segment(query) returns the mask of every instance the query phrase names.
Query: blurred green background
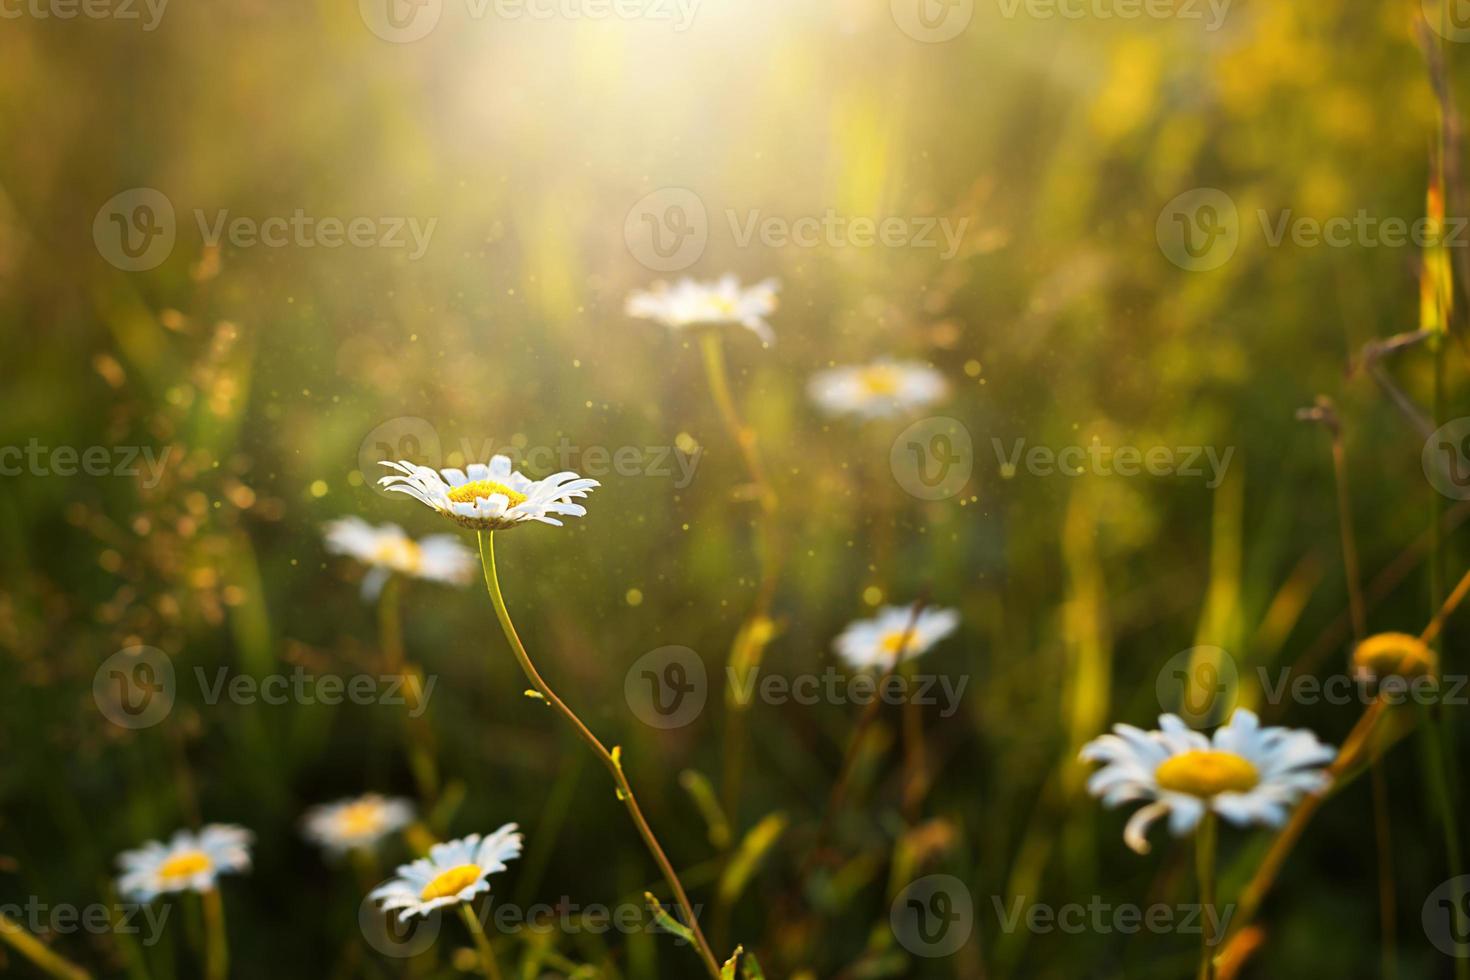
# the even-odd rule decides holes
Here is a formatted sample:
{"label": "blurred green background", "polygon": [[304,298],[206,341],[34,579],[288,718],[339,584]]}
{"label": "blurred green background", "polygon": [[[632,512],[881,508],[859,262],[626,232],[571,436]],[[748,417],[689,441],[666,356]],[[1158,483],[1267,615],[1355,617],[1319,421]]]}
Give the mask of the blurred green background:
{"label": "blurred green background", "polygon": [[[1328,438],[1292,415],[1324,392],[1339,403],[1365,576],[1393,569],[1369,615],[1370,628],[1418,631],[1431,613],[1424,543],[1438,497],[1419,463],[1423,440],[1364,370],[1347,370],[1362,345],[1418,325],[1420,253],[1415,248],[1269,246],[1256,214],[1422,216],[1439,121],[1413,5],[1235,1],[1216,30],[1185,17],[1046,17],[981,0],[958,37],[936,44],[910,36],[888,4],[703,0],[686,31],[659,19],[479,16],[449,0],[435,29],[411,44],[383,40],[350,1],[172,3],[152,31],[128,20],[19,16],[0,23],[0,445],[168,447],[163,480],[26,474],[0,478],[0,902],[105,902],[116,853],[196,820],[238,822],[258,834],[255,870],[224,885],[237,977],[455,975],[453,923],[432,966],[382,958],[360,942],[357,881],[302,842],[295,823],[306,806],[371,789],[413,795],[397,714],[381,707],[208,705],[189,682],[165,724],[135,732],[109,724],[91,697],[98,664],[134,643],[166,650],[181,672],[373,671],[380,641],[352,563],[325,555],[320,524],[351,513],[425,534],[454,529],[410,500],[376,495],[357,455],[373,427],[407,415],[429,420],[445,445],[700,446],[695,479],[606,476],[581,520],[500,535],[501,574],[523,638],[559,691],[609,744],[620,743],[645,809],[700,904],[714,907],[719,854],[678,773],[722,773],[723,664],[760,579],[757,508],[707,389],[697,344],[621,311],[626,294],[667,275],[644,266],[624,235],[630,207],[660,188],[690,188],[710,214],[708,247],[683,274],[781,280],[773,349],[737,328],[724,336],[736,396],[770,464],[785,552],[765,670],[790,676],[832,665],[831,640],[848,621],[920,594],[962,612],[962,630],[924,659],[924,669],[969,681],[957,714],[922,718],[935,780],[914,816],[901,807],[899,712],[880,713],[833,837],[836,866],[803,868],[859,708],[755,705],[736,839],[772,812],[789,822],[730,911],[729,939],[757,949],[773,977],[1178,977],[1193,970],[1192,936],[1004,932],[997,903],[1193,901],[1189,848],[1162,839],[1147,859],[1122,847],[1123,819],[1086,797],[1076,749],[1117,720],[1149,726],[1161,708],[1154,683],[1167,658],[1198,643],[1222,646],[1243,666],[1242,703],[1257,701],[1255,666],[1340,671],[1349,641]],[[442,773],[465,792],[446,829],[456,835],[520,821],[529,850],[494,886],[519,901],[633,902],[657,877],[604,776],[524,688],[481,590],[410,583],[403,594],[407,653],[438,682],[429,714]],[[1316,819],[1262,914],[1266,941],[1245,976],[1369,975],[1380,953],[1368,788],[1353,784]],[[887,353],[932,362],[953,386],[939,413],[962,419],[974,439],[974,474],[962,495],[927,503],[904,493],[888,469],[888,448],[910,418],[861,423],[820,417],[804,395],[811,372]],[[1389,756],[1402,976],[1448,975],[1420,925],[1420,902],[1447,874],[1412,739]],[[961,249],[740,246],[725,214],[818,215],[968,218]],[[1088,445],[1235,447],[1228,478],[1002,475],[994,444]],[[194,214],[438,219],[427,249],[206,246]],[[906,955],[887,926],[899,843],[920,848],[917,871],[957,874],[975,897],[972,941],[947,959]],[[625,672],[642,653],[670,643],[697,650],[713,679],[709,706],[693,725],[664,733],[640,723],[622,696]],[[1219,269],[1193,273],[1169,261],[1155,231],[1165,203],[1196,186],[1223,189],[1239,208],[1240,247]],[[93,219],[114,194],[142,186],[163,193],[177,214],[175,247],[155,269],[123,271],[97,248]],[[694,977],[698,962],[664,935],[553,936],[563,955],[614,976]],[[57,949],[103,976],[129,975],[115,936],[57,936]],[[1263,714],[1339,742],[1356,707],[1278,705]],[[1269,835],[1226,829],[1224,894],[1243,882]],[[143,975],[188,977],[195,969],[182,913]],[[1428,406],[1433,359],[1414,348],[1384,363],[1409,398]],[[1459,404],[1465,347],[1449,343],[1448,417]],[[1462,533],[1449,532],[1445,567],[1458,578]],[[1464,664],[1452,624],[1445,662]],[[1467,59],[1446,44],[1451,80]]]}

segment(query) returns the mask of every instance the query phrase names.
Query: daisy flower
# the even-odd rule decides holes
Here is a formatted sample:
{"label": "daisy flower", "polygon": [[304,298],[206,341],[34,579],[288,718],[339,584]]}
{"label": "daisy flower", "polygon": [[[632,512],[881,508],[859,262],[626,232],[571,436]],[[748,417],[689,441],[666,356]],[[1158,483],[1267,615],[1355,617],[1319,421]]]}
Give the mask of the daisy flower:
{"label": "daisy flower", "polygon": [[185,891],[204,893],[215,890],[219,874],[247,871],[250,867],[251,832],[234,825],[210,824],[195,832],[180,829],[167,844],[152,840],[139,849],[123,852],[118,858],[121,873],[118,880],[119,891],[126,897],[141,902],[151,901],[160,894]]}
{"label": "daisy flower", "polygon": [[887,669],[900,660],[919,656],[956,629],[960,620],[958,613],[951,609],[928,607],[922,608],[915,621],[912,606],[884,606],[873,619],[855,621],[847,626],[834,642],[834,649],[850,667],[860,670],[872,668]]}
{"label": "daisy flower", "polygon": [[349,556],[371,566],[362,583],[364,600],[375,600],[393,572],[448,584],[464,584],[473,578],[476,568],[476,556],[452,535],[431,535],[416,541],[395,524],[389,523],[376,527],[357,517],[353,516],[328,522],[324,530],[327,551]]}
{"label": "daisy flower", "polygon": [[818,372],[809,381],[808,394],[823,411],[831,415],[854,415],[864,419],[890,417],[935,403],[947,396],[948,384],[938,371],[920,362],[881,358],[866,365],[838,367]]}
{"label": "daisy flower", "polygon": [[472,464],[465,470],[450,468],[438,470],[404,461],[380,463],[398,472],[381,478],[379,484],[391,490],[406,493],[443,515],[466,527],[478,530],[502,530],[530,520],[561,526],[562,522],[552,515],[583,516],[587,511],[572,498],[582,498],[600,483],[569,471],[561,472],[542,480],[533,480],[513,470],[508,456],[494,455],[488,464]]}
{"label": "daisy flower", "polygon": [[657,281],[650,290],[631,292],[625,303],[625,313],[630,317],[654,320],[675,331],[694,325],[738,324],[752,331],[767,345],[774,344],[774,333],[764,318],[776,309],[779,284],[773,279],[767,279],[750,287],[742,288],[737,277],[728,274],[716,281],[702,282],[685,277],[673,285]]}
{"label": "daisy flower", "polygon": [[313,807],[307,811],[303,821],[303,830],[306,837],[325,848],[329,853],[338,854],[355,849],[369,849],[385,836],[401,829],[414,820],[414,807],[409,801],[399,798],[385,798],[377,794],[367,794],[362,796]]}
{"label": "daisy flower", "polygon": [[380,902],[384,911],[399,910],[399,922],[405,922],[415,916],[423,916],[438,908],[470,901],[476,896],[489,891],[488,875],[506,870],[505,861],[519,857],[522,846],[522,835],[516,832],[517,824],[511,823],[503,826],[483,839],[479,834],[431,846],[429,856],[398,867],[395,877],[373,891],[369,897]]}
{"label": "daisy flower", "polygon": [[1335,758],[1335,749],[1321,743],[1311,731],[1261,726],[1255,713],[1238,708],[1228,724],[1216,730],[1212,740],[1188,727],[1179,717],[1167,713],[1158,719],[1162,730],[1147,732],[1127,724],[1114,725],[1114,734],[1100,736],[1083,747],[1080,758],[1105,764],[1088,781],[1088,791],[1110,808],[1129,802],[1150,801],[1130,817],[1123,836],[1128,846],[1141,855],[1149,850],[1146,833],[1152,821],[1168,814],[1170,832],[1179,837],[1190,833],[1209,810],[1238,825],[1280,826],[1301,796],[1323,792],[1331,782],[1323,767]]}

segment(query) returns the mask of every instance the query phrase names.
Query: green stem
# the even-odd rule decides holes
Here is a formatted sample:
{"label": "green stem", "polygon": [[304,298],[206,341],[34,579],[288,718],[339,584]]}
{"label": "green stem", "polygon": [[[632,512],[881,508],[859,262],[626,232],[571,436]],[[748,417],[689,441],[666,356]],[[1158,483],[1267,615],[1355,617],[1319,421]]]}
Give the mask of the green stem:
{"label": "green stem", "polygon": [[379,638],[388,670],[399,676],[407,693],[406,715],[404,726],[410,765],[425,813],[432,813],[438,797],[438,773],[433,750],[432,731],[428,726],[428,721],[421,709],[419,693],[423,687],[421,671],[407,660],[403,639],[399,597],[400,583],[397,575],[392,575],[385,584],[378,603]]}
{"label": "green stem", "polygon": [[227,980],[229,965],[229,953],[222,898],[219,889],[215,887],[201,894],[206,933],[205,976],[208,980]]}
{"label": "green stem", "polygon": [[499,970],[491,944],[478,917],[475,913],[470,903],[460,903],[461,915],[474,940],[483,972],[489,980],[502,980],[502,975]]}
{"label": "green stem", "polygon": [[719,967],[699,924],[685,891],[671,863],[662,849],[641,810],[618,757],[608,750],[580,719],[555,693],[538,672],[517,633],[508,612],[498,579],[494,555],[493,531],[477,531],[480,555],[487,589],[503,631],[524,674],[544,700],[562,716],[577,735],[594,753],[608,770],[616,785],[618,794],[672,892],[696,941],[697,950],[710,976],[719,980]]}
{"label": "green stem", "polygon": [[1200,980],[1215,980],[1215,953],[1219,937],[1215,935],[1212,923],[1217,921],[1215,912],[1216,882],[1215,874],[1217,823],[1213,812],[1207,811],[1196,830],[1196,861],[1201,907],[1201,932],[1202,936],[1201,957],[1198,976]]}
{"label": "green stem", "polygon": [[[769,615],[779,573],[779,543],[773,522],[778,500],[767,474],[754,431],[742,419],[731,392],[721,339],[717,331],[709,330],[700,339],[706,377],[716,406],[728,435],[737,446],[757,495],[763,516],[760,528],[761,578],[755,605],[747,616],[739,634],[744,637]],[[747,740],[746,713],[750,705],[735,698],[727,698],[724,739],[725,759],[721,791],[722,805],[734,826],[739,826],[739,806]],[[739,665],[745,669],[753,669],[757,664]]]}
{"label": "green stem", "polygon": [[54,952],[42,942],[24,930],[20,924],[0,912],[0,940],[9,945],[47,975],[58,980],[91,980],[91,975]]}

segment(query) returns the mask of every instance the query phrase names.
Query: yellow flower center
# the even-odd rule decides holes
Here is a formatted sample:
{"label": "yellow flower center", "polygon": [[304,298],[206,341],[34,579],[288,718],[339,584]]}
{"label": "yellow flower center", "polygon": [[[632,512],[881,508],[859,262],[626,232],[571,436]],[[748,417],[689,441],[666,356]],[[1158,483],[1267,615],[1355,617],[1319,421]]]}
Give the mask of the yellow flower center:
{"label": "yellow flower center", "polygon": [[859,381],[866,393],[877,396],[892,395],[897,391],[899,382],[898,374],[893,368],[886,366],[872,366],[861,369]]}
{"label": "yellow flower center", "polygon": [[456,487],[449,491],[448,496],[451,501],[463,503],[472,503],[478,499],[487,498],[495,494],[502,494],[508,498],[508,506],[513,507],[523,503],[528,499],[526,495],[513,490],[501,483],[491,480],[475,480]]}
{"label": "yellow flower center", "polygon": [[891,631],[884,636],[880,642],[881,647],[885,653],[896,656],[908,648],[912,648],[912,637],[909,637],[909,643],[905,645],[906,630]]}
{"label": "yellow flower center", "polygon": [[372,556],[373,563],[384,565],[396,570],[412,572],[419,568],[421,561],[421,549],[417,543],[407,538],[385,538],[377,546]]}
{"label": "yellow flower center", "polygon": [[456,867],[441,873],[428,883],[422,891],[420,898],[425,902],[435,899],[454,896],[467,887],[475,883],[484,874],[479,866],[471,864]]}
{"label": "yellow flower center", "polygon": [[1161,788],[1202,798],[1211,797],[1224,792],[1246,792],[1259,783],[1259,774],[1254,765],[1241,756],[1232,752],[1215,750],[1192,750],[1169,758],[1159,765],[1154,775]]}
{"label": "yellow flower center", "polygon": [[347,837],[371,836],[376,833],[382,825],[381,807],[375,802],[364,801],[347,805],[339,814],[338,818],[341,832]]}
{"label": "yellow flower center", "polygon": [[1431,649],[1417,637],[1409,634],[1389,632],[1371,636],[1358,645],[1353,654],[1353,662],[1358,671],[1376,679],[1398,675],[1409,680],[1436,673],[1435,655]]}
{"label": "yellow flower center", "polygon": [[186,851],[173,856],[159,866],[157,873],[160,878],[175,880],[189,878],[212,869],[212,862],[204,853],[197,851]]}

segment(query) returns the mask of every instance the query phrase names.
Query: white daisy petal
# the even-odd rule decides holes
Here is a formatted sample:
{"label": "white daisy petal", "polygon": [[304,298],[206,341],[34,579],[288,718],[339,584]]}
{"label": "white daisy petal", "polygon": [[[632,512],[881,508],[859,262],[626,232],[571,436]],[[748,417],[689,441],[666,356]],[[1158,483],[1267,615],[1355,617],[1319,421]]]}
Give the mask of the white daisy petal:
{"label": "white daisy petal", "polygon": [[959,627],[960,617],[955,610],[924,606],[915,620],[911,606],[885,606],[873,619],[854,621],[833,641],[834,650],[852,669],[861,670],[872,668],[886,670],[901,656],[905,660],[920,656]]}
{"label": "white daisy petal", "polygon": [[215,889],[219,874],[247,872],[251,864],[249,848],[253,838],[249,831],[233,825],[207,825],[197,832],[183,830],[176,832],[167,844],[155,841],[146,843],[143,847],[120,854],[117,860],[122,872],[118,880],[119,891],[136,901],[149,901],[162,894],[185,891],[205,892]]}
{"label": "white daisy petal", "polygon": [[[566,470],[538,482],[513,469],[510,459],[503,455],[494,455],[487,464],[472,464],[464,471],[449,469],[440,472],[405,462],[383,464],[399,472],[380,478],[380,485],[409,494],[426,506],[466,527],[478,530],[500,530],[531,521],[561,524],[546,517],[550,513],[582,517],[587,512],[583,506],[569,502],[573,497],[582,498],[601,484]],[[473,577],[474,563],[471,554],[465,575]]]}
{"label": "white daisy petal", "polygon": [[1149,732],[1124,724],[1084,745],[1080,759],[1103,764],[1088,780],[1087,790],[1109,807],[1136,801],[1148,801],[1129,821],[1124,836],[1129,848],[1145,854],[1149,846],[1144,836],[1151,822],[1167,814],[1171,832],[1179,837],[1193,831],[1206,811],[1213,811],[1233,824],[1279,826],[1304,795],[1323,792],[1332,783],[1329,773],[1321,768],[1334,758],[1336,750],[1324,745],[1309,731],[1262,727],[1254,713],[1242,709],[1210,739],[1186,726],[1177,716],[1165,715],[1159,719],[1160,730]]}
{"label": "white daisy petal", "polygon": [[399,867],[394,878],[375,888],[369,896],[385,910],[398,910],[400,921],[428,914],[436,909],[469,901],[491,890],[487,876],[507,869],[505,862],[520,855],[522,836],[508,823],[482,840],[479,834],[433,845],[427,857]]}
{"label": "white daisy petal", "polygon": [[808,396],[828,415],[851,415],[861,419],[885,418],[908,414],[943,400],[948,392],[948,384],[940,373],[928,365],[913,361],[899,361],[881,358],[867,365],[837,367],[821,371],[812,376],[808,384]]}
{"label": "white daisy petal", "polygon": [[715,282],[699,282],[685,277],[673,285],[658,281],[649,290],[631,292],[625,303],[625,313],[630,317],[655,321],[676,332],[695,325],[738,325],[752,331],[768,346],[774,343],[775,335],[765,318],[776,310],[779,284],[773,278],[743,289],[735,276],[727,274]]}

